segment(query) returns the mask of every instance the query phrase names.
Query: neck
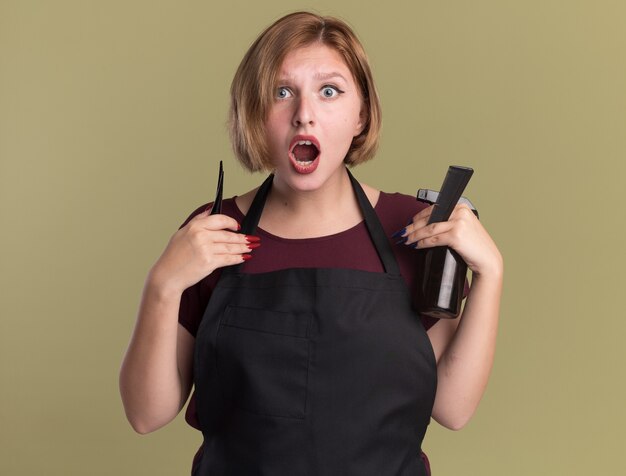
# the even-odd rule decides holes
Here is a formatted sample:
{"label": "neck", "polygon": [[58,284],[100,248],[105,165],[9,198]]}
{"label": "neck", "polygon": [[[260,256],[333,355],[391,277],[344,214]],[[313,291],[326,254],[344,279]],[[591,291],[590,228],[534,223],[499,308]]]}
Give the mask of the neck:
{"label": "neck", "polygon": [[299,214],[306,214],[313,212],[316,214],[337,213],[338,209],[338,204],[346,205],[353,201],[353,190],[346,170],[342,167],[326,181],[320,188],[308,191],[296,190],[291,187],[278,176],[275,176],[268,200],[268,204],[273,208],[279,208],[288,213]]}
{"label": "neck", "polygon": [[346,170],[342,168],[332,176],[319,189],[308,191],[295,190],[276,175],[266,202],[261,227],[282,237],[300,238],[322,236],[339,232],[352,227],[362,220],[361,214]]}

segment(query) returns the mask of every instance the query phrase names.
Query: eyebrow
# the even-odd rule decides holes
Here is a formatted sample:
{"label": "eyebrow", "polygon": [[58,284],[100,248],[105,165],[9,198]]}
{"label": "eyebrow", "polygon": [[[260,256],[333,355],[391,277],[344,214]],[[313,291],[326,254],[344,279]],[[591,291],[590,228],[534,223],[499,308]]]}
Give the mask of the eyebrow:
{"label": "eyebrow", "polygon": [[[317,80],[325,81],[334,78],[341,78],[344,82],[348,82],[346,78],[342,74],[338,72],[331,72],[327,73],[316,73],[313,77]],[[282,75],[284,76],[279,77],[279,82],[284,82],[288,81],[292,79],[292,77],[287,75]]]}
{"label": "eyebrow", "polygon": [[342,79],[347,82],[346,78],[340,73],[338,72],[330,72],[328,73],[317,73],[315,76],[316,79],[323,80],[327,80],[333,78],[338,77]]}

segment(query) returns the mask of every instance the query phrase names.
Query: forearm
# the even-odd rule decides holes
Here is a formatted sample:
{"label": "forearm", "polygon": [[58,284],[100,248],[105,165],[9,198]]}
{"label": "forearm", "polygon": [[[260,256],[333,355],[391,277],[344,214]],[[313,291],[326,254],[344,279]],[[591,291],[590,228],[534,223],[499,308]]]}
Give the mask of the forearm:
{"label": "forearm", "polygon": [[135,328],[120,371],[120,391],[128,420],[137,432],[146,433],[157,429],[171,421],[178,413],[184,400],[181,378],[177,361],[177,351],[178,315],[181,293],[174,291],[167,292],[148,277],[144,289]]}
{"label": "forearm", "polygon": [[453,429],[460,429],[467,423],[475,411],[485,390],[494,360],[502,283],[502,268],[487,275],[475,275],[457,330],[438,363],[438,380],[437,393],[433,411],[433,418],[446,427]]}

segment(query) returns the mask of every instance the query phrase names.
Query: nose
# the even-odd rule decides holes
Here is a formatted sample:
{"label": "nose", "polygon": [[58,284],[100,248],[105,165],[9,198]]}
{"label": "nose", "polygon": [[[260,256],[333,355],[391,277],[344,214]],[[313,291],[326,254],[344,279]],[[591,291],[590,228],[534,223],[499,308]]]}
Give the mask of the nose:
{"label": "nose", "polygon": [[292,121],[294,127],[300,127],[304,125],[314,125],[314,108],[309,99],[305,97],[301,96],[296,103]]}

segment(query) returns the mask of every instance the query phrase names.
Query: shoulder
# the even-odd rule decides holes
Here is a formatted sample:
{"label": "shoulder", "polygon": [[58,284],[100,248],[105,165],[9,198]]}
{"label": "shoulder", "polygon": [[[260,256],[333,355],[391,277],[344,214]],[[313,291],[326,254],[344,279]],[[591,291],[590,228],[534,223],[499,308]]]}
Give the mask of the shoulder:
{"label": "shoulder", "polygon": [[396,192],[387,192],[381,191],[379,199],[376,208],[382,211],[400,210],[414,212],[416,213],[425,208],[427,205],[419,201],[413,196]]}
{"label": "shoulder", "polygon": [[374,207],[375,207],[378,202],[380,197],[381,191],[375,188],[363,183],[360,183],[361,187],[365,193],[373,208]]}
{"label": "shoulder", "polygon": [[242,215],[246,215],[254,199],[259,188],[258,187],[251,190],[241,195],[234,197],[233,200],[236,207],[241,213]]}
{"label": "shoulder", "polygon": [[395,193],[381,192],[377,204],[376,202],[375,210],[379,218],[385,229],[393,229],[396,231],[406,226],[409,220],[420,211],[428,206],[418,201],[415,197],[400,193]]}
{"label": "shoulder", "polygon": [[360,183],[363,189],[378,214],[397,212],[400,213],[417,213],[428,205],[418,201],[414,196],[396,192],[387,192],[376,189],[366,184]]}

